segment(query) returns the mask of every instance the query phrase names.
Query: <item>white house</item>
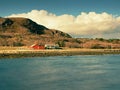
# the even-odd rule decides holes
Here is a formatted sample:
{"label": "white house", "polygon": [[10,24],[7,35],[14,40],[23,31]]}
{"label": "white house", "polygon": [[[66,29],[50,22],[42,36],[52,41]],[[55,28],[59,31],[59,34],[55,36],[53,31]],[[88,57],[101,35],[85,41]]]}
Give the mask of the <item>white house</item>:
{"label": "white house", "polygon": [[45,44],[45,48],[48,49],[59,49],[60,48],[58,44]]}

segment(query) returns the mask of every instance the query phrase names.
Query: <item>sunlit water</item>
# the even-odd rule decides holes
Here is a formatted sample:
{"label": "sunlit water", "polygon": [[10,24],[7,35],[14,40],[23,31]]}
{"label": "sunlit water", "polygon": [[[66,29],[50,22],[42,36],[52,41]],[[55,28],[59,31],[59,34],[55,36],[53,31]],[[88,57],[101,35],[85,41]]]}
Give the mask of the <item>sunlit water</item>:
{"label": "sunlit water", "polygon": [[29,58],[9,59],[0,59],[0,90],[120,90],[120,55],[95,55],[89,56],[84,55],[86,56],[65,56],[45,57],[39,57]]}

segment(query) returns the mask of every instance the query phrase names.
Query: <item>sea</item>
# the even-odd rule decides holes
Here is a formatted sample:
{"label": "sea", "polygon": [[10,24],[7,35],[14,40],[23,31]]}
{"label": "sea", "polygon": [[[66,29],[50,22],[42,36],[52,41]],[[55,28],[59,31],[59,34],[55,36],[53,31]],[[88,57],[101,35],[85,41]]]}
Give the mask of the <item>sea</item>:
{"label": "sea", "polygon": [[39,57],[33,57],[8,59],[0,59],[0,90],[120,90],[120,55],[78,55],[76,56],[59,56]]}

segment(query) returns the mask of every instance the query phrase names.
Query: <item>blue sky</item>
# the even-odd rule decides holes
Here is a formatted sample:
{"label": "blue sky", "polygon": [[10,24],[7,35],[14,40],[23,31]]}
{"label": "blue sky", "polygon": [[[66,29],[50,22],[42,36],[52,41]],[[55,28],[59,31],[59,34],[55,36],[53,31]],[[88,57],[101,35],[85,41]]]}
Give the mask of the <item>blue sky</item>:
{"label": "blue sky", "polygon": [[120,0],[1,0],[0,5],[0,16],[6,16],[14,13],[15,14],[20,13],[24,13],[30,11],[34,9],[38,10],[42,10],[41,9],[49,11],[49,12],[54,13],[58,15],[65,14],[65,13],[68,14],[77,15],[81,12],[89,12],[93,11],[98,13],[105,12],[116,15],[120,15],[120,8],[119,10],[120,4]]}
{"label": "blue sky", "polygon": [[0,3],[0,16],[3,17],[23,17],[28,18],[34,21],[39,24],[43,25],[49,28],[60,30],[69,34],[75,37],[84,37],[97,38],[95,37],[104,38],[120,38],[120,0],[2,0]]}

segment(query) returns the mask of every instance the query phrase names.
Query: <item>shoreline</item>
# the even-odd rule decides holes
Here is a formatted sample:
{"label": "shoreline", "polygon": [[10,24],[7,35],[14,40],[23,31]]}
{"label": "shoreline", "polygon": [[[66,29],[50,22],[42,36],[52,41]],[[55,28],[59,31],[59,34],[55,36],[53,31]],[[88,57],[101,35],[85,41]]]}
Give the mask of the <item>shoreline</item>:
{"label": "shoreline", "polygon": [[81,55],[97,55],[112,54],[120,54],[120,49],[79,49],[75,48],[77,49],[58,49],[44,50],[0,50],[0,58],[15,58],[30,57],[40,57],[55,56],[66,56]]}

